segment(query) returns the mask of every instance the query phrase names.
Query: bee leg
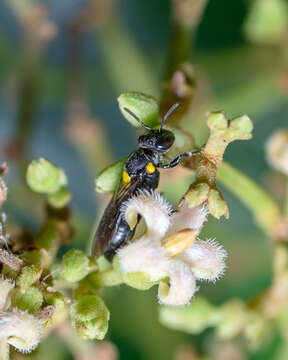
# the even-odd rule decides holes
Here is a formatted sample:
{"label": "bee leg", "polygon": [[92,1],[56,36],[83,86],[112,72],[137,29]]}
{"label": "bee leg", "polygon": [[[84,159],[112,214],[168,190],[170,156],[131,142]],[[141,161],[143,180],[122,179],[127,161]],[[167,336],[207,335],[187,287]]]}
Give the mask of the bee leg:
{"label": "bee leg", "polygon": [[169,163],[167,164],[159,164],[158,166],[159,168],[168,169],[177,166],[180,162],[183,157],[188,157],[199,154],[202,151],[200,150],[194,150],[196,151],[186,152],[182,153]]}

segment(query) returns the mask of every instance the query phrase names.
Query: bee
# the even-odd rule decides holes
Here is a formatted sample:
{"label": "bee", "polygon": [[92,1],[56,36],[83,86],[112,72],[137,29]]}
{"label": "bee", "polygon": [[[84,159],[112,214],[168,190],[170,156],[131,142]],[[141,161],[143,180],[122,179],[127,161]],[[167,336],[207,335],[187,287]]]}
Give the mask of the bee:
{"label": "bee", "polygon": [[107,259],[111,261],[117,250],[128,242],[133,236],[135,229],[131,229],[123,216],[121,209],[122,205],[140,190],[152,191],[158,187],[159,179],[159,172],[158,168],[167,169],[172,168],[178,165],[183,157],[189,157],[200,152],[200,150],[182,153],[168,163],[165,163],[165,155],[171,148],[175,140],[175,137],[172,131],[163,128],[166,121],[169,116],[179,104],[175,103],[168,111],[163,119],[159,129],[155,130],[145,124],[132,112],[127,107],[123,109],[128,113],[148,131],[137,139],[139,148],[131,153],[126,160],[121,178],[111,200],[105,210],[95,234],[92,246],[92,255],[95,259],[104,254]]}

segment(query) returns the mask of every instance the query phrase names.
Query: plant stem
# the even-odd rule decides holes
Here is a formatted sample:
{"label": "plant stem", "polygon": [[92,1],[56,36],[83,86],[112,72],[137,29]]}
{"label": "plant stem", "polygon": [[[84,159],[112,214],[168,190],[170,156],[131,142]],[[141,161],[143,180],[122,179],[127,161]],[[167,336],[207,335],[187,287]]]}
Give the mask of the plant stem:
{"label": "plant stem", "polygon": [[235,195],[248,207],[253,214],[256,222],[265,232],[268,236],[273,236],[276,227],[281,216],[280,208],[276,202],[260,187],[252,180],[231,165],[223,161],[222,164],[219,168],[217,174],[217,179]]}

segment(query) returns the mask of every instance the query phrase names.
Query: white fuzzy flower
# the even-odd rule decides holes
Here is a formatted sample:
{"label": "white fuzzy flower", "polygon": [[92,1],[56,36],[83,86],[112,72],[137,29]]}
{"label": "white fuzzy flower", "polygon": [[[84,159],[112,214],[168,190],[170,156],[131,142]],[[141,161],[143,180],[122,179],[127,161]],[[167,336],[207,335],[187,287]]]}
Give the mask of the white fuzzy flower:
{"label": "white fuzzy flower", "polygon": [[[125,218],[131,229],[136,225],[138,213],[142,216],[145,221],[147,228],[146,233],[138,239],[122,248],[118,252],[119,262],[123,273],[131,273],[142,271],[148,274],[151,281],[165,280],[160,282],[158,293],[160,303],[173,306],[182,306],[189,303],[197,289],[195,280],[207,280],[214,281],[224,273],[225,265],[226,251],[213,240],[204,241],[196,239],[208,215],[207,205],[190,208],[185,204],[176,212],[172,213],[170,205],[156,192],[140,192],[125,203],[122,210]],[[164,281],[169,278],[169,284]]]}
{"label": "white fuzzy flower", "polygon": [[32,351],[36,348],[40,341],[41,331],[41,325],[39,320],[31,314],[14,309],[13,311],[9,312],[0,312],[0,341],[5,341],[9,344],[13,346],[19,351],[23,353],[28,353]]}

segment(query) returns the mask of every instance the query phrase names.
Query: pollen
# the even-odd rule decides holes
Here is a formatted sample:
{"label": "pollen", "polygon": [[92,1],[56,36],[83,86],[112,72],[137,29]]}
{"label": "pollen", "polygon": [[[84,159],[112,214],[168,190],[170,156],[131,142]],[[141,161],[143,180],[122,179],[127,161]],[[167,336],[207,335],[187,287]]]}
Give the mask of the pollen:
{"label": "pollen", "polygon": [[151,174],[152,173],[156,172],[155,171],[155,167],[152,162],[149,162],[146,167],[146,171]]}
{"label": "pollen", "polygon": [[123,171],[122,178],[123,183],[124,185],[128,185],[130,182],[130,177],[127,171]]}

